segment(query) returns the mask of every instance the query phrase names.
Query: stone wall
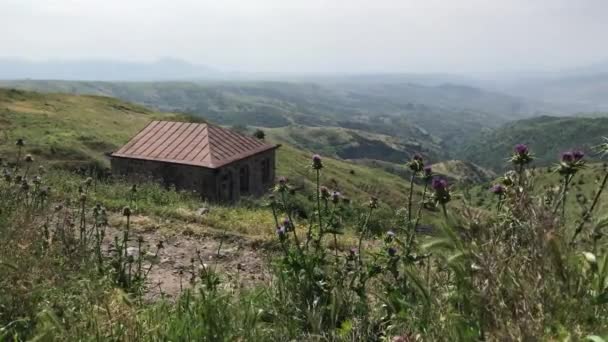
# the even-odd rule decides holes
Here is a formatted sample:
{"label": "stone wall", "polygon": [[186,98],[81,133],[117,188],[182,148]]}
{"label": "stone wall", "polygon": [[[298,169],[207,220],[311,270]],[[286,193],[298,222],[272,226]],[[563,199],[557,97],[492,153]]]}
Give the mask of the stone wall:
{"label": "stone wall", "polygon": [[[203,198],[211,201],[234,202],[245,196],[260,196],[270,189],[274,184],[276,163],[275,150],[270,150],[229,164],[217,169],[210,169],[202,167],[146,160],[115,157],[111,158],[112,174],[124,176],[132,180],[153,180],[161,183],[167,187],[173,186],[179,190],[190,190],[199,194]],[[268,170],[264,178],[264,163],[266,163]]]}

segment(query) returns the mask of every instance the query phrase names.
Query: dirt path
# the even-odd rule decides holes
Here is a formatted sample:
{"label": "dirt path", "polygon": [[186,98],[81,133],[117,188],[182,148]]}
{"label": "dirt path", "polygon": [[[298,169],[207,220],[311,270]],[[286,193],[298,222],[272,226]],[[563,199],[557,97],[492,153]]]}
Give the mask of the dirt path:
{"label": "dirt path", "polygon": [[[186,224],[181,225],[181,229],[161,230],[156,222],[146,217],[134,217],[131,234],[128,245],[128,254],[138,255],[138,238],[143,238],[142,249],[145,269],[152,265],[148,278],[148,299],[153,300],[163,295],[174,298],[184,289],[192,286],[191,282],[193,270],[196,275],[203,270],[203,265],[208,269],[214,269],[220,277],[224,286],[246,286],[265,281],[269,279],[269,274],[266,268],[267,263],[261,242],[242,236],[215,232],[210,228],[198,225]],[[113,249],[114,239],[123,235],[120,225],[114,225],[107,229],[104,243],[106,251]],[[163,246],[156,257],[157,245],[161,240]]]}

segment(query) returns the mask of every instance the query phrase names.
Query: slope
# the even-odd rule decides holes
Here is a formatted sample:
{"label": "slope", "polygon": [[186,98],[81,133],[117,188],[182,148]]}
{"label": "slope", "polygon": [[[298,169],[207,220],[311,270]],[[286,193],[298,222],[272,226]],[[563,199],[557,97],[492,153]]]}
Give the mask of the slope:
{"label": "slope", "polygon": [[601,142],[603,137],[608,135],[608,118],[562,117],[541,116],[541,117],[513,122],[494,130],[487,131],[472,137],[461,147],[456,150],[455,154],[458,159],[463,159],[494,170],[503,170],[507,165],[507,156],[512,152],[513,146],[519,143],[528,144],[535,156],[537,165],[547,165],[558,160],[560,151],[576,148],[584,150],[591,157],[592,148]]}

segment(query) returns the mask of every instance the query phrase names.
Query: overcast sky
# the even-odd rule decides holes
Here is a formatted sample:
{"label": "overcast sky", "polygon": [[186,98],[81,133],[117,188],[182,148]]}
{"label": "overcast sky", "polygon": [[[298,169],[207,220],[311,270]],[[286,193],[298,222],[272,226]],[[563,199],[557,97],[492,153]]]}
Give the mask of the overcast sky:
{"label": "overcast sky", "polygon": [[292,0],[0,0],[0,57],[23,57],[36,60],[55,59],[109,58],[122,60],[149,61],[169,56],[226,70],[261,72],[387,72],[465,72],[564,68],[608,60],[608,0]]}

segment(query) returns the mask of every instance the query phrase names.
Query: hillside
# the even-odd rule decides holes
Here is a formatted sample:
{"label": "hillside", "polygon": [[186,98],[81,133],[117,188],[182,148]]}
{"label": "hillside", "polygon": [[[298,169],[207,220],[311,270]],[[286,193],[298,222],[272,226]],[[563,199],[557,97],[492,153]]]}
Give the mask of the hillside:
{"label": "hillside", "polygon": [[160,110],[186,112],[205,117],[210,121],[225,125],[243,124],[266,127],[283,127],[293,124],[308,126],[334,126],[350,128],[415,140],[422,144],[430,141],[448,146],[461,142],[466,135],[483,128],[494,127],[511,120],[530,116],[543,108],[531,101],[466,86],[450,84],[428,85],[413,84],[402,78],[379,78],[371,80],[364,78],[340,78],[332,80],[309,80],[301,82],[276,81],[272,82],[251,81],[213,82],[150,82],[144,83],[124,82],[32,81],[0,81],[0,85],[47,92],[60,92],[111,96]]}
{"label": "hillside", "polygon": [[[57,94],[42,94],[34,92],[8,89],[0,89],[0,127],[2,131],[2,142],[0,152],[5,159],[12,160],[16,153],[15,140],[22,137],[26,142],[26,152],[33,154],[34,158],[42,160],[61,168],[95,164],[104,167],[110,165],[105,153],[114,151],[150,121],[159,118],[174,120],[190,120],[187,116],[176,114],[157,112],[135,105],[107,97]],[[342,191],[345,195],[366,200],[371,196],[378,196],[394,204],[400,202],[405,196],[405,183],[402,178],[381,170],[352,164],[347,162],[325,158],[327,164],[332,166],[324,173],[323,182]],[[308,187],[314,176],[309,165],[312,152],[285,145],[279,149],[277,174],[294,179],[303,179],[299,185]]]}
{"label": "hillside", "polygon": [[464,144],[453,152],[458,159],[468,160],[479,165],[495,170],[501,170],[507,167],[507,156],[512,152],[513,146],[519,143],[528,144],[535,156],[537,165],[547,165],[558,161],[560,151],[576,148],[584,150],[589,157],[593,157],[592,152],[592,147],[600,143],[603,137],[608,135],[608,118],[564,117],[556,117],[542,116],[542,117],[512,122],[494,130],[489,130],[472,137]]}
{"label": "hillside", "polygon": [[[415,153],[419,153],[431,160],[438,160],[444,156],[440,146],[431,140],[418,140],[410,137],[423,135],[419,130],[408,138],[401,138],[385,134],[368,132],[363,130],[338,127],[311,127],[296,125],[281,128],[268,129],[264,130],[270,138],[276,141],[293,145],[305,149],[313,150],[323,154],[349,160],[364,159],[375,159],[395,163],[402,164],[411,158]],[[405,131],[402,135],[408,135]]]}
{"label": "hillside", "polygon": [[436,173],[444,176],[453,183],[457,183],[463,185],[477,184],[487,182],[495,178],[496,174],[491,171],[469,162],[458,160],[449,160],[437,163],[432,165],[432,169]]}

